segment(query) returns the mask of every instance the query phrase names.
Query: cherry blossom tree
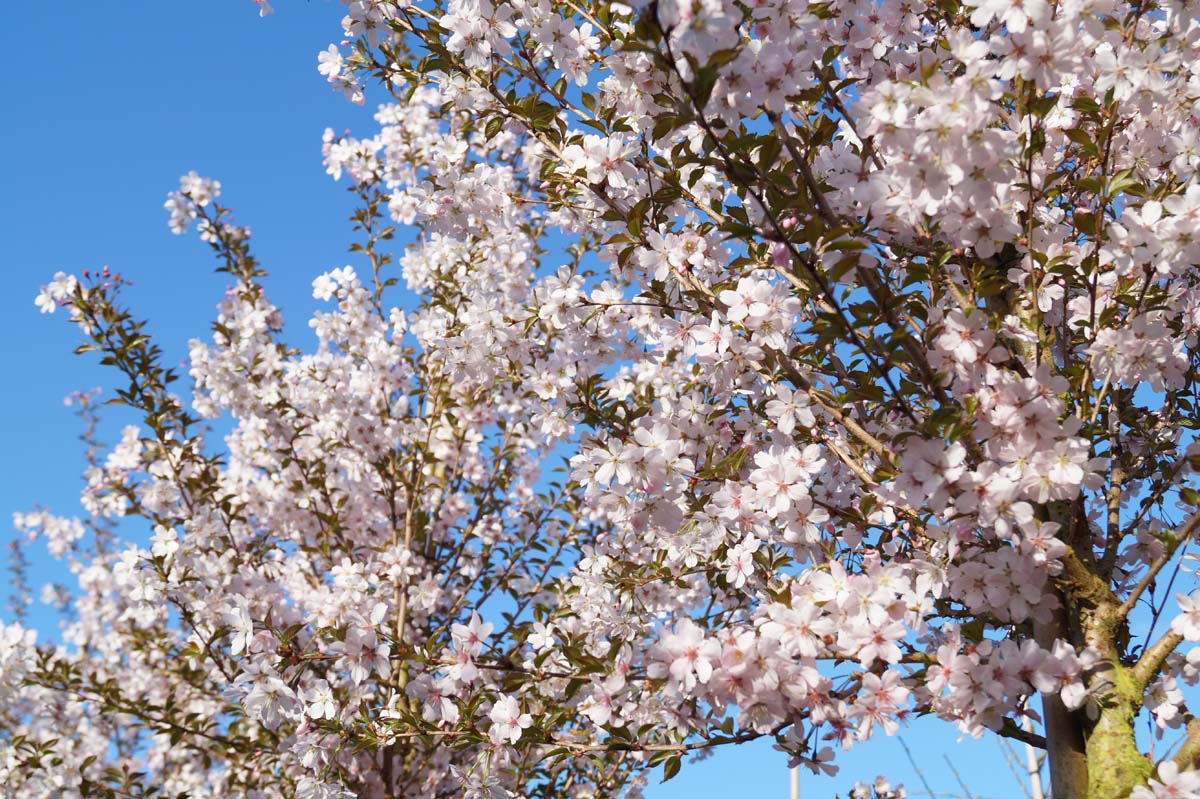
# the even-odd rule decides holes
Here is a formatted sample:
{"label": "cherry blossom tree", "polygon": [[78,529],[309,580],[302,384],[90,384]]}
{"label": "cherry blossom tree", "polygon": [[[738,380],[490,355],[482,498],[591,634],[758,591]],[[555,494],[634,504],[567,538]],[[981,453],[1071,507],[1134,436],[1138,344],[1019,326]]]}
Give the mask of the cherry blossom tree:
{"label": "cherry blossom tree", "polygon": [[[568,0],[351,0],[342,42],[319,54],[319,73],[352,101],[382,100],[372,136],[325,135],[324,164],[357,195],[355,263],[316,277],[315,349],[285,343],[245,229],[232,223],[215,180],[188,174],[166,203],[175,232],[196,227],[231,280],[209,339],[191,343],[186,391],[121,299],[118,275],[57,275],[37,299],[43,311],[63,310],[121,379],[114,397],[142,418],[88,468],[83,521],[22,514],[20,526],[64,559],[77,580],[62,641],[41,643],[19,622],[0,627],[0,782],[9,796],[371,797],[442,796],[600,797],[638,789],[653,766],[670,779],[689,753],[766,737],[812,770],[836,769],[835,754],[922,715],[1045,749],[1055,799],[1200,796],[1200,729],[1185,692],[1200,676],[1200,601],[1189,549],[1200,527],[1197,367],[1200,297],[1200,28],[1195,2],[1048,0],[660,0],[630,4]],[[149,541],[127,543],[117,532],[142,519]],[[397,224],[416,228],[414,245],[393,247]]]}

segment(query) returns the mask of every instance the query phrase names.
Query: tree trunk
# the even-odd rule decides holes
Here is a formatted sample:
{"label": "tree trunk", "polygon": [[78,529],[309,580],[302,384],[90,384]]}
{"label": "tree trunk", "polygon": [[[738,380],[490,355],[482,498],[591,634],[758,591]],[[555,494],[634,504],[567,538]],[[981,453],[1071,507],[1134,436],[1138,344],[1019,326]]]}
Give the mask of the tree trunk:
{"label": "tree trunk", "polygon": [[1067,709],[1057,695],[1043,694],[1042,698],[1052,797],[1056,799],[1089,799],[1089,760],[1082,728],[1077,715]]}
{"label": "tree trunk", "polygon": [[[1068,710],[1057,694],[1042,694],[1042,700],[1048,765],[1050,772],[1051,792],[1053,799],[1089,799],[1089,765],[1082,721],[1077,713]],[[1064,605],[1061,596],[1049,622],[1035,624],[1035,640],[1043,649],[1050,649],[1056,639],[1069,639],[1066,630]]]}
{"label": "tree trunk", "polygon": [[1102,710],[1100,718],[1088,733],[1086,742],[1089,794],[1092,799],[1125,799],[1135,786],[1143,784],[1151,776],[1152,764],[1142,753],[1136,744],[1133,728],[1135,713],[1127,704],[1119,703]]}
{"label": "tree trunk", "polygon": [[1134,721],[1141,704],[1141,693],[1128,670],[1120,661],[1115,640],[1119,620],[1113,603],[1103,598],[1090,606],[1069,608],[1060,596],[1060,603],[1048,623],[1035,625],[1035,638],[1043,648],[1050,649],[1055,639],[1073,640],[1067,625],[1069,617],[1079,623],[1075,633],[1083,638],[1082,643],[1100,654],[1100,662],[1086,676],[1090,692],[1087,707],[1074,711],[1068,710],[1057,695],[1043,695],[1044,720],[1053,799],[1125,799],[1135,786],[1143,784],[1152,772],[1152,764],[1140,751],[1134,735]]}

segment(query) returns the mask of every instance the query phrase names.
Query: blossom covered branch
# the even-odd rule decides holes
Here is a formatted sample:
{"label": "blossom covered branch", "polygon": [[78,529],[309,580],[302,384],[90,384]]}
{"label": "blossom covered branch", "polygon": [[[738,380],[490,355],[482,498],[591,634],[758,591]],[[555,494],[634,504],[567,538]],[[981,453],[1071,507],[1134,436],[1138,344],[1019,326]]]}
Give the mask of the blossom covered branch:
{"label": "blossom covered branch", "polygon": [[[93,349],[131,382],[116,395],[143,417],[88,479],[84,523],[29,517],[80,578],[64,646],[38,645],[19,624],[0,630],[4,781],[22,796],[127,795],[152,787],[197,796],[249,796],[261,784],[307,797],[606,795],[639,786],[652,765],[673,776],[684,752],[771,736],[796,764],[833,771],[836,752],[929,713],[972,735],[997,734],[1047,748],[1055,796],[1182,796],[1200,791],[1193,718],[1180,685],[1200,681],[1200,612],[1186,552],[1200,521],[1195,434],[1200,322],[1200,23],[1188,4],[1102,0],[552,2],[548,0],[352,0],[343,28],[350,45],[320,53],[319,73],[352,100],[382,94],[374,136],[325,135],[324,164],[361,199],[354,221],[366,283],[351,265],[318,276],[311,351],[284,344],[245,230],[230,223],[217,182],[190,174],[166,203],[177,233],[195,224],[232,280],[209,341],[190,345],[190,399],[174,397],[158,351],[118,300],[119,278],[58,276],[37,299],[43,310],[66,309]],[[127,515],[147,520],[151,545],[86,552],[82,540]],[[1175,757],[1157,765],[1143,755],[1132,726],[1141,717],[1184,741]],[[224,445],[206,440],[200,419],[232,419]],[[414,226],[416,242],[394,250],[395,225]]]}

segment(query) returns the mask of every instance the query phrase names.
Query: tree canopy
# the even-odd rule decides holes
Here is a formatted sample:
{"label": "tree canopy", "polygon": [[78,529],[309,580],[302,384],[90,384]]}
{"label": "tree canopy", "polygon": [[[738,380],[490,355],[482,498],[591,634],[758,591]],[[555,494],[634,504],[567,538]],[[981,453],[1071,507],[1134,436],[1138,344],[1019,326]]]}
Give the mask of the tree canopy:
{"label": "tree canopy", "polygon": [[[1196,421],[1200,297],[1200,26],[1195,3],[1017,0],[674,0],[635,4],[539,0],[352,0],[343,24],[346,41],[319,54],[319,73],[353,102],[382,100],[371,135],[325,135],[324,164],[358,196],[352,262],[314,279],[316,347],[287,343],[245,229],[233,223],[216,180],[190,173],[166,202],[173,231],[198,230],[231,282],[209,337],[192,341],[186,378],[169,368],[110,273],[55,276],[36,300],[44,311],[63,310],[118,378],[113,398],[141,415],[109,452],[92,452],[82,520],[20,515],[79,580],[62,642],[39,642],[20,622],[0,626],[0,792],[12,797],[531,797],[583,799],[636,791],[651,767],[673,777],[687,753],[767,737],[812,770],[835,769],[836,753],[927,713],[972,734],[998,734],[1047,750],[1055,799],[1200,796],[1200,728],[1183,691],[1200,677],[1200,600],[1188,550],[1200,526]],[[1168,739],[1155,762],[1133,732],[1139,717]],[[145,546],[122,539],[130,516],[153,532]],[[399,225],[416,229],[414,244],[395,246]],[[233,426],[222,441],[208,431],[217,418]]]}

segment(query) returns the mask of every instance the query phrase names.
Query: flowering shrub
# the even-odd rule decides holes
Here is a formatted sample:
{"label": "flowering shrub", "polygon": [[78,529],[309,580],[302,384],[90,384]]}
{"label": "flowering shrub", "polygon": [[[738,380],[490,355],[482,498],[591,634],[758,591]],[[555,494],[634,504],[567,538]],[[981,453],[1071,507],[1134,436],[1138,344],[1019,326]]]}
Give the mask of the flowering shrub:
{"label": "flowering shrub", "polygon": [[[315,350],[288,346],[243,228],[231,224],[216,181],[189,174],[166,204],[176,233],[196,225],[232,280],[209,341],[191,343],[188,399],[120,298],[118,276],[57,276],[37,299],[43,311],[64,310],[124,382],[116,397],[143,417],[88,474],[84,522],[22,516],[79,579],[62,645],[40,644],[18,623],[0,629],[0,784],[15,797],[186,795],[192,797],[604,796],[636,788],[650,766],[671,778],[688,752],[768,737],[807,768],[832,771],[836,752],[929,713],[974,736],[990,732],[1047,749],[1055,797],[1197,796],[1200,731],[1181,688],[1200,679],[1200,619],[1187,550],[1200,527],[1196,387],[1200,297],[1200,27],[1194,2],[915,0],[575,2],[571,0],[352,0],[344,24],[348,44],[320,53],[319,73],[354,102],[383,92],[374,136],[325,136],[325,166],[359,195],[357,262],[316,278]],[[1142,715],[1182,743],[1159,765],[1141,753],[1132,725]],[[109,520],[134,515],[153,531],[148,547],[117,543]],[[400,255],[389,247],[397,224],[416,226],[418,239]],[[233,420],[223,443],[206,439],[204,420]]]}

